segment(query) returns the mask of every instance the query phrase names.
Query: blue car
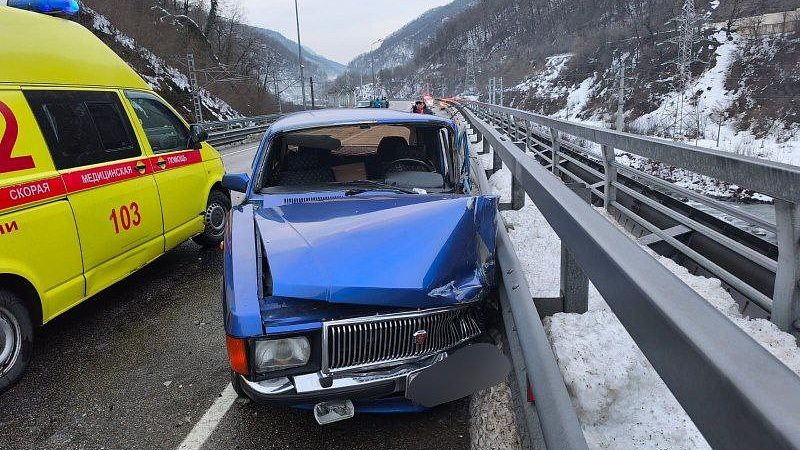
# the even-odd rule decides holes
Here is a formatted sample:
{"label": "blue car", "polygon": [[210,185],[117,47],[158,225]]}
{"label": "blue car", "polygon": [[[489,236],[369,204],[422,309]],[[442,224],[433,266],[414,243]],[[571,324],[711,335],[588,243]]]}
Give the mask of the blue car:
{"label": "blue car", "polygon": [[252,164],[252,176],[231,173],[222,180],[226,188],[246,194],[243,203],[231,211],[224,242],[224,320],[233,385],[238,394],[256,402],[310,408],[320,424],[352,417],[357,412],[415,412],[464,397],[505,379],[510,365],[486,332],[495,278],[495,235],[497,198],[472,194],[466,136],[453,121],[438,117],[376,109],[306,111],[283,117],[267,131]]}

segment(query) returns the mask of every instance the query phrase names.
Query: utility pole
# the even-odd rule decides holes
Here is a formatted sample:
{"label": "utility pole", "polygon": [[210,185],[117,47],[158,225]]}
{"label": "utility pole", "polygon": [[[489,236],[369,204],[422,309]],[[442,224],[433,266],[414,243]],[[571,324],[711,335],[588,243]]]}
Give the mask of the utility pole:
{"label": "utility pole", "polygon": [[503,77],[499,77],[499,104],[500,106],[504,106],[504,92],[503,81]]}
{"label": "utility pole", "polygon": [[204,122],[202,110],[202,103],[200,95],[200,88],[199,88],[196,76],[196,68],[193,54],[189,53],[187,56],[187,61],[189,78],[189,82],[193,103],[195,119],[199,124]]}
{"label": "utility pole", "polygon": [[620,66],[619,81],[618,101],[618,105],[616,123],[616,127],[617,131],[623,131],[624,127],[624,114],[625,92],[625,64],[623,61]]}
{"label": "utility pole", "polygon": [[312,111],[314,108],[315,110],[315,99],[314,86],[314,82],[313,77],[309,77],[310,84],[311,104]]}
{"label": "utility pole", "polygon": [[699,60],[699,48],[704,39],[701,32],[703,24],[709,16],[696,13],[694,0],[684,0],[680,15],[667,23],[675,23],[674,35],[668,42],[676,46],[677,52],[677,57],[668,63],[676,66],[678,82],[677,88],[680,93],[679,101],[672,119],[672,126],[677,128],[677,136],[684,136],[685,114],[685,103],[688,89],[692,76],[692,64],[707,62]]}
{"label": "utility pole", "polygon": [[478,95],[476,77],[477,53],[478,49],[476,44],[472,35],[469,35],[467,45],[464,51],[466,52],[466,65],[465,69],[466,73],[465,84],[465,92],[469,95]]}
{"label": "utility pole", "polygon": [[273,80],[275,93],[279,114],[282,114],[282,106],[279,88],[278,84],[277,67],[273,68]]}
{"label": "utility pole", "polygon": [[372,80],[372,89],[373,97],[378,98],[379,94],[377,90],[377,79],[375,70],[374,65],[374,53],[375,55],[374,45],[383,41],[382,38],[371,43],[370,48],[370,60]]}
{"label": "utility pole", "polygon": [[305,92],[304,71],[302,55],[302,49],[300,33],[299,16],[298,0],[295,0],[296,22],[297,33],[298,53],[299,74],[299,78],[301,86],[302,100],[303,104],[303,108],[306,109],[307,105],[306,94]]}
{"label": "utility pole", "polygon": [[628,54],[626,53],[614,58],[612,68],[616,75],[617,93],[617,102],[618,104],[616,116],[616,123],[615,127],[617,131],[624,131],[625,119],[625,104],[628,91],[626,87],[626,73],[628,65]]}

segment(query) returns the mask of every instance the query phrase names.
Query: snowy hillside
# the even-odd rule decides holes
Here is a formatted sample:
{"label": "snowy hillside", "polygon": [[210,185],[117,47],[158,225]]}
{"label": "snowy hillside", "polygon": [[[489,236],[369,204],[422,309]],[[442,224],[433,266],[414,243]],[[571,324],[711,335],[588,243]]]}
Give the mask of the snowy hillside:
{"label": "snowy hillside", "polygon": [[[649,94],[650,110],[638,111],[628,105],[625,111],[627,130],[636,133],[686,140],[697,145],[725,150],[748,156],[763,158],[800,166],[800,125],[791,111],[782,111],[786,116],[774,117],[766,130],[749,117],[753,114],[736,108],[738,104],[757,104],[753,90],[742,77],[732,73],[733,65],[754,65],[753,56],[758,56],[761,67],[775,64],[774,58],[779,48],[800,50],[800,39],[781,36],[767,36],[755,41],[733,32],[729,40],[724,31],[712,34],[714,50],[712,61],[704,71],[692,79],[684,94],[674,90]],[[617,91],[607,83],[608,78],[615,79],[611,67],[604,73],[593,73],[575,85],[565,78],[562,73],[568,66],[570,55],[555,55],[547,58],[542,70],[511,89],[507,96],[511,98],[511,105],[534,110],[543,110],[556,117],[610,127],[614,123]],[[684,119],[682,124],[675,124],[675,116],[683,97]],[[670,80],[656,81],[641,88],[654,88],[655,92],[665,91],[658,83],[667,84]],[[787,73],[787,84],[800,81],[800,73]],[[641,96],[642,92],[628,91],[626,97]]]}
{"label": "snowy hillside", "polygon": [[[783,35],[764,36],[756,39],[735,33],[728,35],[722,30],[712,34],[709,46],[713,51],[708,66],[692,79],[683,93],[670,88],[671,79],[657,80],[637,85],[626,93],[625,121],[626,131],[684,141],[696,145],[794,165],[800,165],[800,127],[798,105],[790,103],[787,107],[765,104],[764,91],[758,85],[765,82],[761,74],[773,70],[780,73],[767,81],[776,89],[797,92],[800,81],[800,71],[788,71],[777,58],[788,53],[800,51],[800,38]],[[616,79],[611,66],[603,73],[594,72],[576,84],[566,75],[572,55],[559,54],[546,58],[543,69],[510,89],[505,96],[511,98],[510,105],[596,126],[613,127],[615,122],[618,89],[607,81]],[[763,196],[743,190],[739,186],[727,184],[681,170],[630,156],[624,158],[630,164],[692,189],[717,197],[750,200],[769,200]],[[633,97],[643,97],[647,91],[647,102],[631,103]],[[682,107],[683,120],[676,119]]]}
{"label": "snowy hillside", "polygon": [[413,60],[418,47],[428,43],[436,34],[440,30],[442,25],[475,4],[477,0],[456,0],[449,4],[429,10],[418,18],[409,23],[385,38],[379,47],[373,51],[360,55],[348,64],[349,69],[357,73],[369,73],[371,68],[370,64],[374,58],[375,70],[377,71],[403,65]]}
{"label": "snowy hillside", "polygon": [[[473,5],[439,26],[433,38],[417,49],[412,63],[380,72],[390,96],[403,96],[429,90],[442,95],[462,95],[476,88],[480,100],[488,100],[488,80],[493,77],[503,77],[505,105],[604,127],[615,127],[620,97],[624,99],[624,125],[626,131],[688,142],[698,145],[800,166],[800,38],[800,3],[796,0],[743,1],[739,0],[582,0],[555,2],[548,0],[477,0]],[[768,200],[738,187],[637,158],[629,158],[631,163],[680,184],[717,197],[746,200]],[[475,85],[468,85],[469,67],[474,68]]]}
{"label": "snowy hillside", "polygon": [[[215,3],[195,1],[82,0],[83,13],[76,20],[93,31],[118,54],[141,74],[170,102],[188,116],[192,108],[192,99],[184,76],[188,74],[188,53],[193,56],[198,82],[203,89],[204,120],[238,114],[251,115],[293,110],[298,107],[288,102],[295,96],[291,93],[298,81],[296,77],[296,48],[290,49],[286,39],[249,25],[232,2]],[[306,75],[323,81],[331,70],[338,70],[342,66],[316,56],[310,49],[306,61]]]}
{"label": "snowy hillside", "polygon": [[[139,73],[152,88],[166,99],[190,121],[194,120],[191,104],[191,93],[187,76],[176,68],[165,63],[163,59],[155,55],[148,49],[138,45],[135,40],[120,31],[103,15],[84,5],[81,11],[81,21],[121,56]],[[216,97],[203,89],[201,93],[205,120],[227,120],[241,115],[224,101]]]}

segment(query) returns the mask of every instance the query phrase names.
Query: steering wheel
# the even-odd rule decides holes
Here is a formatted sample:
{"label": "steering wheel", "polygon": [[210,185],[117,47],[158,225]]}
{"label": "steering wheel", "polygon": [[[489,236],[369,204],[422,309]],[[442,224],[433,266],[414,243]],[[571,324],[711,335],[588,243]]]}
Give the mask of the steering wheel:
{"label": "steering wheel", "polygon": [[407,170],[405,164],[414,165],[421,167],[423,167],[426,171],[431,172],[435,171],[434,167],[429,163],[418,159],[410,158],[402,158],[393,161],[388,165],[386,171],[389,172],[401,172]]}

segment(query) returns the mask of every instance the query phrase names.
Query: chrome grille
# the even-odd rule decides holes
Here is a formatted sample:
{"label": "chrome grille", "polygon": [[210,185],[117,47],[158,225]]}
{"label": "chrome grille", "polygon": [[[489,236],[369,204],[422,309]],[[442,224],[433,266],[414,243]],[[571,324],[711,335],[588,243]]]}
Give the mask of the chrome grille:
{"label": "chrome grille", "polygon": [[[325,349],[323,361],[323,370],[331,372],[353,369],[363,369],[425,357],[448,349],[476,336],[481,332],[475,308],[460,308],[456,309],[441,309],[328,322],[323,324],[323,344]],[[426,339],[416,338],[422,333],[426,331]]]}

